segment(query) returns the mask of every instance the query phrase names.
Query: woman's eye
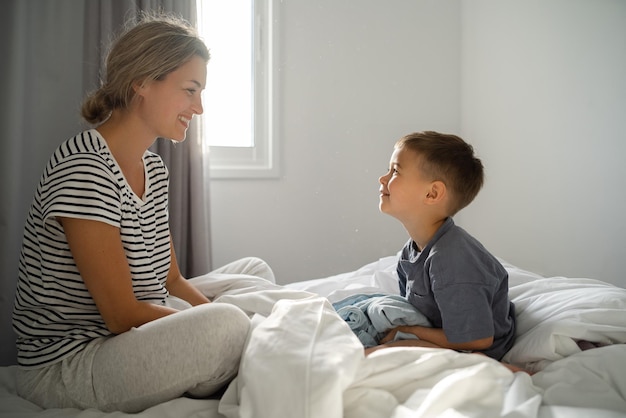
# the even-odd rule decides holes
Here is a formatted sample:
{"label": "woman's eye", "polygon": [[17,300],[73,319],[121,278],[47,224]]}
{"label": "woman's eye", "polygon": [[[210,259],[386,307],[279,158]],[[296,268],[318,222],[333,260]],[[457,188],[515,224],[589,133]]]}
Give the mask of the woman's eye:
{"label": "woman's eye", "polygon": [[189,94],[191,95],[195,94],[196,90],[194,89],[186,89]]}

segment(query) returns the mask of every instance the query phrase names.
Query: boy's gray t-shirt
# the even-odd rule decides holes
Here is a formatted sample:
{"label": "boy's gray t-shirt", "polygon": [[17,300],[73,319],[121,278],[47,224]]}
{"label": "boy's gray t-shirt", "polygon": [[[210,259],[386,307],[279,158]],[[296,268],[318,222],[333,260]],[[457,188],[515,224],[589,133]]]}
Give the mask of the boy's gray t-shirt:
{"label": "boy's gray t-shirt", "polygon": [[423,250],[419,252],[413,240],[409,241],[402,250],[397,269],[401,294],[414,306],[428,318],[434,327],[443,329],[447,339],[454,343],[461,343],[494,336],[494,344],[482,353],[499,361],[513,345],[515,333],[515,308],[508,295],[508,273],[497,259],[486,250],[481,243],[461,228],[455,225],[452,218],[448,218]]}

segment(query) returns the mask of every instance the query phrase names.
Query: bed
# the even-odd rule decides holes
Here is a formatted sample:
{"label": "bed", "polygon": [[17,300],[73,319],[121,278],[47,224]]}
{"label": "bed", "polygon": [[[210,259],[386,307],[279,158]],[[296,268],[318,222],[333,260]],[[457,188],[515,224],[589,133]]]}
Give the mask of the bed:
{"label": "bed", "polygon": [[[197,286],[218,303],[234,303],[248,313],[253,323],[238,375],[218,399],[179,398],[140,412],[132,417],[212,418],[217,417],[294,418],[467,417],[585,417],[626,417],[626,290],[600,281],[584,278],[544,277],[503,262],[510,275],[510,295],[516,305],[518,321],[517,342],[503,360],[532,371],[533,375],[511,372],[498,362],[482,356],[432,348],[395,348],[380,350],[365,358],[360,341],[331,305],[354,294],[397,294],[394,255],[368,264],[352,272],[281,286],[250,276],[221,275],[194,279]],[[13,418],[46,417],[114,418],[132,416],[124,413],[105,413],[95,410],[59,409],[44,410],[15,395],[15,366],[0,368],[0,417]]]}

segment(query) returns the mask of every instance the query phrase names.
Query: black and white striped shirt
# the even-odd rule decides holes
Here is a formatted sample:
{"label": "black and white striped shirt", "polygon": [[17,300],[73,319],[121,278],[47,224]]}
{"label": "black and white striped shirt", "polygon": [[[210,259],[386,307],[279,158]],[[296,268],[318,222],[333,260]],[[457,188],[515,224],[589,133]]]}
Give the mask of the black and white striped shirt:
{"label": "black and white striped shirt", "polygon": [[68,245],[66,236],[56,217],[68,217],[94,220],[107,223],[120,229],[123,245],[131,272],[133,289],[137,299],[154,303],[162,303],[167,295],[165,284],[171,260],[168,220],[168,172],[159,155],[147,152],[143,156],[146,183],[144,199],[135,196],[105,142],[96,130],[88,130],[64,142],[55,152],[49,161],[41,178],[26,221],[20,258],[17,289],[13,314],[13,326],[18,336],[18,364],[23,367],[36,368],[57,362],[78,351],[91,340],[110,334],[78,271]]}

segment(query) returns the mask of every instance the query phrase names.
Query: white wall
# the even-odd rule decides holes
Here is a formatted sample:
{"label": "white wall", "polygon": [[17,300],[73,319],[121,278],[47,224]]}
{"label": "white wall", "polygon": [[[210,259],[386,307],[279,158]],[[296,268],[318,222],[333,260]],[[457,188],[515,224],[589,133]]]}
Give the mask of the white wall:
{"label": "white wall", "polygon": [[460,221],[498,255],[522,267],[549,275],[591,277],[626,286],[626,247],[623,243],[626,235],[626,99],[626,2],[620,0],[474,1],[462,5],[462,134],[474,142],[486,165],[488,178],[485,188],[474,203],[458,215]]}
{"label": "white wall", "polygon": [[281,283],[340,273],[398,251],[407,237],[399,222],[377,212],[377,178],[386,169],[393,142],[408,132],[430,128],[460,134],[475,145],[487,168],[487,184],[475,202],[457,216],[457,222],[481,239],[492,252],[524,268],[548,275],[593,277],[626,286],[626,251],[622,242],[626,232],[626,168],[622,161],[626,153],[626,2],[619,0],[475,0],[471,2],[411,0],[289,0],[281,2],[280,132],[282,143],[282,177],[276,180],[212,181],[213,256],[216,266],[245,255],[258,255],[271,262]]}
{"label": "white wall", "polygon": [[458,1],[436,1],[395,0],[391,8],[389,2],[377,0],[287,0],[279,3],[281,24],[280,60],[280,127],[282,176],[274,180],[214,180],[211,185],[213,260],[215,267],[242,256],[253,255],[266,259],[274,269],[279,282],[283,283],[325,276],[351,270],[398,251],[408,237],[398,221],[378,212],[378,177],[386,171],[394,142],[408,132],[427,129],[459,132],[460,72],[460,7]]}

